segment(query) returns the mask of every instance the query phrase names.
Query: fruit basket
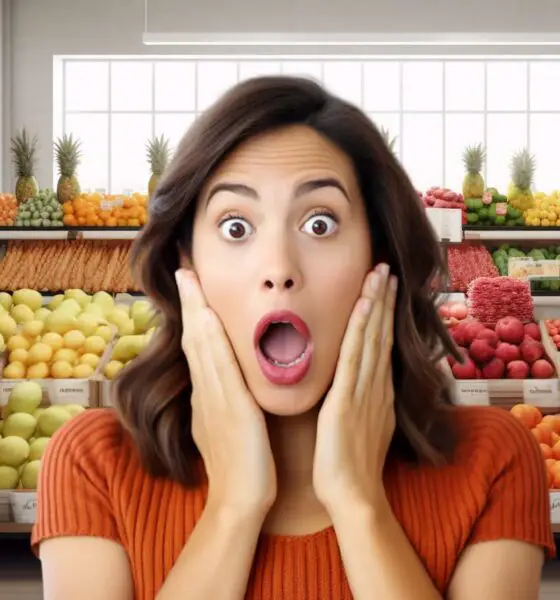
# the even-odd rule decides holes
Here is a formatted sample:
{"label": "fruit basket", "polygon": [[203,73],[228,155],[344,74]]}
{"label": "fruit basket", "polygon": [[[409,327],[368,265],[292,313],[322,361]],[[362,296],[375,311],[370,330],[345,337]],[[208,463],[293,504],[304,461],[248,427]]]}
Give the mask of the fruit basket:
{"label": "fruit basket", "polygon": [[[465,357],[467,361],[464,366],[451,359],[443,361],[443,367],[452,379],[456,402],[463,405],[485,405],[508,406],[518,403],[525,403],[537,406],[545,412],[560,410],[560,363],[556,349],[546,330],[546,325],[542,321],[534,333],[535,337],[540,336],[539,352],[544,353],[536,360],[514,360],[491,358],[484,360],[485,366],[472,358],[474,340],[469,342],[469,348],[461,347],[460,351]],[[544,362],[548,363],[547,377],[538,378],[538,369],[534,369],[536,363],[544,367]],[[507,350],[516,351],[514,344],[499,342],[505,346],[499,351],[500,355]],[[494,361],[502,363],[499,374],[493,372]],[[522,356],[529,355],[533,348],[521,349]],[[472,368],[474,377],[470,377],[468,370]],[[477,335],[484,336],[481,329]],[[529,340],[526,346],[533,346]],[[528,341],[524,339],[519,346]],[[528,375],[532,369],[533,376]]]}

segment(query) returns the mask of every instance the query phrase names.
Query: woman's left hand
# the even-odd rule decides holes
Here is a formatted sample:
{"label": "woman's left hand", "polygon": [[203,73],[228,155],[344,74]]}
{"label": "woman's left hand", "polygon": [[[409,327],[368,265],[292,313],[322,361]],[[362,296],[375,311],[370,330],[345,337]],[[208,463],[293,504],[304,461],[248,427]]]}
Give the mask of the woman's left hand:
{"label": "woman's left hand", "polygon": [[397,278],[390,275],[388,265],[381,265],[366,277],[362,293],[350,318],[342,345],[334,381],[319,414],[313,473],[313,483],[316,495],[329,512],[357,503],[373,506],[386,500],[383,482],[383,471],[387,453],[395,428],[394,396],[391,362],[393,341],[394,314],[397,291]]}

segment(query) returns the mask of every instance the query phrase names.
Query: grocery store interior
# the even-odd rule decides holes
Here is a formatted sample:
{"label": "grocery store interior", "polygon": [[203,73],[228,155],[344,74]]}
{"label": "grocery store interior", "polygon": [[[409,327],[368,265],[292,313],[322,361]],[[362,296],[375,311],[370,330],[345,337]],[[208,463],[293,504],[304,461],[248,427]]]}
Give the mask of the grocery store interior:
{"label": "grocery store interior", "polygon": [[[311,77],[368,114],[406,169],[430,218],[448,265],[447,297],[438,310],[467,359],[462,363],[444,362],[459,403],[495,405],[512,412],[530,429],[541,446],[549,483],[552,528],[560,544],[560,176],[558,157],[560,134],[560,2],[400,0],[373,3],[366,0],[201,1],[161,0],[0,0],[0,347],[3,357],[0,385],[0,551],[0,600],[38,600],[43,597],[40,564],[29,549],[31,528],[36,518],[36,488],[43,452],[52,434],[85,409],[109,406],[110,388],[120,370],[141,353],[153,334],[152,309],[129,270],[130,246],[149,218],[149,199],[184,132],[224,91],[239,82],[258,75],[281,74]],[[557,558],[544,565],[540,600],[560,599],[560,563]],[[25,383],[39,381],[39,396]]]}

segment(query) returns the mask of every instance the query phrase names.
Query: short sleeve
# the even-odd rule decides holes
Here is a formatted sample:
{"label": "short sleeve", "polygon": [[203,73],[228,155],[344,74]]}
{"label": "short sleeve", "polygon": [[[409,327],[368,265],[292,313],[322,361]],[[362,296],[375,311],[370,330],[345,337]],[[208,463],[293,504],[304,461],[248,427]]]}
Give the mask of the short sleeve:
{"label": "short sleeve", "polygon": [[501,539],[519,540],[542,547],[550,559],[556,555],[556,547],[552,530],[549,493],[545,465],[541,451],[533,435],[514,417],[503,409],[484,409],[493,413],[493,418],[488,419],[485,435],[484,451],[492,453],[493,474],[490,489],[484,509],[477,519],[468,542],[470,544]]}
{"label": "short sleeve", "polygon": [[117,420],[110,410],[88,410],[74,418],[53,436],[43,457],[38,486],[38,497],[37,520],[33,529],[31,542],[33,550],[37,555],[40,542],[50,538],[68,536],[94,536],[119,541],[118,532],[112,512],[109,491],[109,480],[115,464],[115,445]]}

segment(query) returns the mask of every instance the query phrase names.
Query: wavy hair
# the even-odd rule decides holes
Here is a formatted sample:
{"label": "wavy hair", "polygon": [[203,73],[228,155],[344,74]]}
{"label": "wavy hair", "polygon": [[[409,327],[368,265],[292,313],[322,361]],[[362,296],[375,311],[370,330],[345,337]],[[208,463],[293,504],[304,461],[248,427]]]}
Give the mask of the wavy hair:
{"label": "wavy hair", "polygon": [[141,287],[154,304],[159,314],[160,326],[147,349],[122,371],[115,384],[113,400],[124,426],[132,435],[146,470],[154,476],[166,476],[189,486],[197,485],[200,475],[200,456],[191,434],[191,387],[188,365],[181,347],[181,309],[174,274],[180,265],[180,254],[190,256],[195,212],[200,190],[219,164],[237,147],[250,138],[273,129],[296,124],[309,126],[342,149],[352,160],[366,208],[375,260],[387,262],[400,280],[396,311],[393,365],[397,427],[390,452],[412,461],[428,461],[435,464],[450,458],[456,441],[452,420],[451,397],[438,361],[446,353],[456,354],[455,347],[437,313],[436,301],[439,291],[432,282],[445,280],[445,268],[440,248],[417,194],[406,173],[370,119],[356,107],[334,96],[312,80],[289,77],[260,77],[238,84],[195,121],[181,142],[151,201],[148,223],[134,245],[132,256],[133,271]]}

